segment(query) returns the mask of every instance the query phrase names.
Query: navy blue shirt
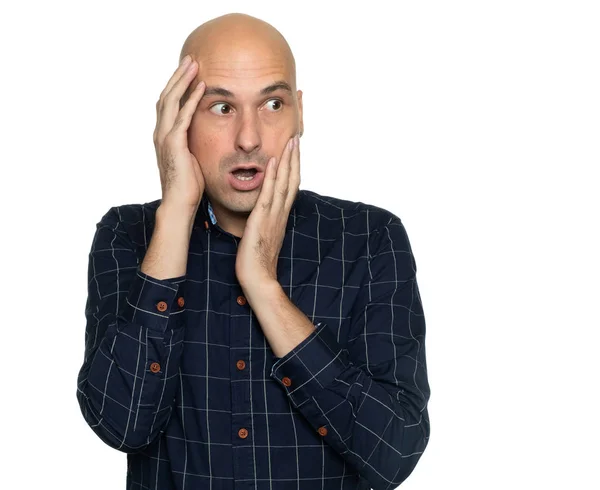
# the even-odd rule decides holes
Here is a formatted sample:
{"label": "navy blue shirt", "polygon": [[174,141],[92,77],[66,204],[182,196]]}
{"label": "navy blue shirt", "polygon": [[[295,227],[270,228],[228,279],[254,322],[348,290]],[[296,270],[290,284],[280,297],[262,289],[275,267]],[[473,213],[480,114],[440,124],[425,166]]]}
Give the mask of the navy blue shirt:
{"label": "navy blue shirt", "polygon": [[376,206],[329,197],[300,189],[291,210],[278,263],[277,278],[287,296],[313,322],[315,331],[282,358],[275,357],[235,276],[235,260],[240,238],[221,230],[205,194],[198,209],[191,235],[186,275],[159,280],[139,270],[152,235],[158,201],[112,207],[98,222],[89,257],[84,361],[78,376],[77,397],[85,420],[104,443],[127,454],[127,489],[187,490],[270,490],[361,489],[392,490],[408,477],[425,450],[430,432],[427,405],[430,396],[425,357],[425,322],[416,277],[416,265],[405,229],[398,216]]}

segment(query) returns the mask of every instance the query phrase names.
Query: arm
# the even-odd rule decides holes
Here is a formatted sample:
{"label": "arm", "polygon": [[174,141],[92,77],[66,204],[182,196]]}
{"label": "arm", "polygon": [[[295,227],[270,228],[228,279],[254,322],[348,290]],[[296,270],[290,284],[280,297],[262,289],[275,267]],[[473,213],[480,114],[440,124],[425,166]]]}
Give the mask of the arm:
{"label": "arm", "polygon": [[[416,266],[405,230],[399,218],[393,216],[390,222],[371,234],[369,241],[369,261],[368,276],[353,308],[347,349],[343,349],[324,323],[317,324],[315,331],[273,365],[271,376],[278,380],[293,404],[315,429],[325,427],[324,440],[357,469],[375,490],[391,490],[401,484],[411,473],[428,443],[430,428],[427,408],[430,392],[427,377],[425,353],[425,322],[416,279]],[[288,387],[281,381],[286,376],[292,383]]]}
{"label": "arm", "polygon": [[184,306],[180,299],[185,297],[185,277],[191,225],[185,220],[158,207],[155,228],[141,267],[134,246],[123,226],[119,208],[112,208],[98,224],[89,257],[88,280],[88,295],[85,309],[86,325],[84,361],[78,376],[77,398],[84,418],[97,435],[109,446],[128,453],[139,451],[152,442],[168,421],[178,384],[177,371],[182,350]]}

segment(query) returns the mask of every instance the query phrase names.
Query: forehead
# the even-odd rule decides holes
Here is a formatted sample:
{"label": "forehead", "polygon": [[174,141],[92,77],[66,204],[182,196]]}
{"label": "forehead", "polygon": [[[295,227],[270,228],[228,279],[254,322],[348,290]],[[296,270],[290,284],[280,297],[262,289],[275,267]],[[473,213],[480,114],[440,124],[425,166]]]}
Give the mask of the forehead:
{"label": "forehead", "polygon": [[208,85],[217,84],[224,86],[232,84],[240,89],[247,85],[253,87],[272,80],[286,79],[291,81],[293,79],[289,62],[282,52],[270,49],[221,49],[205,54],[199,53],[196,59],[198,67],[197,81],[204,80]]}

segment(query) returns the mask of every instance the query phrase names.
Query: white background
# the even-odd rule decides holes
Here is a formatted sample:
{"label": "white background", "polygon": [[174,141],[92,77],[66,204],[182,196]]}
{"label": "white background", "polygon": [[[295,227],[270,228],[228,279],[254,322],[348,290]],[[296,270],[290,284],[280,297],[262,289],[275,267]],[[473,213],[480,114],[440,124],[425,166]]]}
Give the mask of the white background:
{"label": "white background", "polygon": [[403,489],[600,489],[599,461],[599,241],[598,234],[600,141],[600,19],[598,2],[556,1],[283,2],[251,1],[206,2],[5,2],[0,13],[1,59],[1,172],[3,311],[2,318],[1,489],[125,489],[126,455],[106,446],[85,423],[76,400],[76,378],[83,359],[88,256],[96,224],[111,206],[152,201],[161,197],[153,143],[156,100],[176,66],[182,42],[197,25],[226,12],[245,12],[270,22],[288,39],[297,60],[298,86],[304,93],[305,133],[301,143],[302,187],[321,194],[378,205],[399,215],[407,229],[418,266],[418,278],[427,321],[426,347],[430,386],[431,442]]}

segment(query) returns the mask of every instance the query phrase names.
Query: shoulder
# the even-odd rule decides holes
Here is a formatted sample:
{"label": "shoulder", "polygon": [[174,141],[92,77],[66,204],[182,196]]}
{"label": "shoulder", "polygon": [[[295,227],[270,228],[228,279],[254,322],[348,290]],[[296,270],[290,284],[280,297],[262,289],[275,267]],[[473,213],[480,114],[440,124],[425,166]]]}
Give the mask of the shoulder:
{"label": "shoulder", "polygon": [[156,212],[161,200],[157,200],[145,203],[132,203],[116,205],[110,208],[101,219],[101,223],[108,221],[112,221],[117,220],[124,225],[138,223],[140,220],[145,221],[154,221]]}
{"label": "shoulder", "polygon": [[144,203],[131,203],[116,205],[110,208],[102,217],[96,226],[99,229],[103,227],[111,228],[115,234],[128,237],[134,243],[146,247],[154,227],[156,211],[161,201],[159,198],[158,200]]}
{"label": "shoulder", "polygon": [[298,212],[311,221],[323,219],[328,224],[336,228],[336,224],[343,227],[347,231],[351,229],[376,233],[388,226],[403,226],[400,218],[392,212],[384,208],[368,203],[319,194],[309,190],[300,190],[298,200]]}

